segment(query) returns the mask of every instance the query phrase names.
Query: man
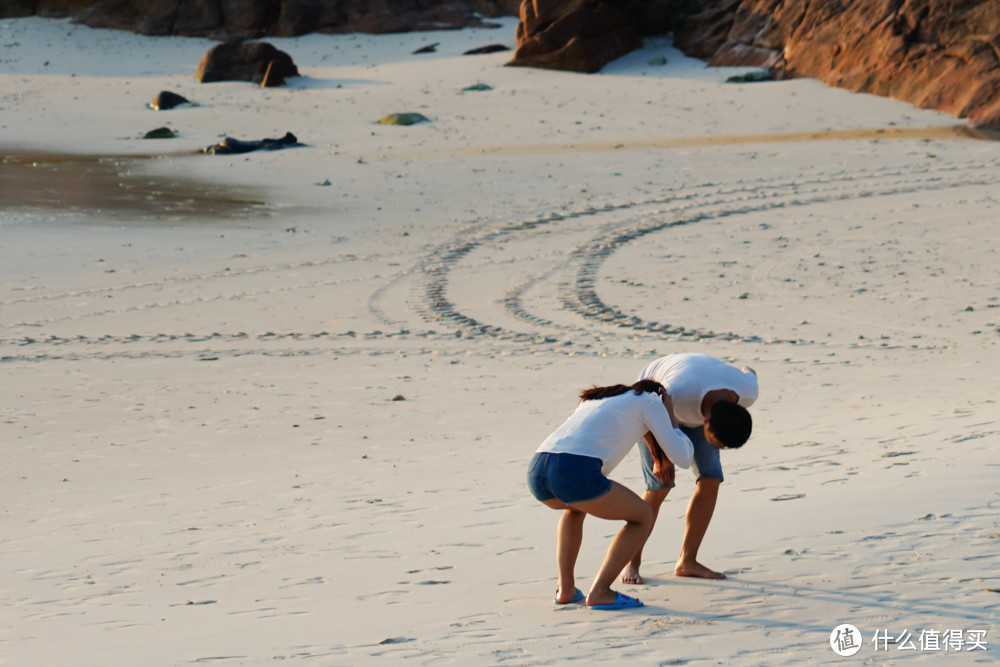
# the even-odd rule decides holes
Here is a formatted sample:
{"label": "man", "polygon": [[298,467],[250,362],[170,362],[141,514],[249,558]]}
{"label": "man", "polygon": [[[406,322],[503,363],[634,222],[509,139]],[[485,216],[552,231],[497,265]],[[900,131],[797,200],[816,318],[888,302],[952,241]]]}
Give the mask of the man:
{"label": "man", "polygon": [[[711,356],[700,354],[675,354],[658,359],[644,368],[639,379],[652,379],[664,385],[670,395],[681,430],[691,439],[694,449],[694,462],[691,467],[697,482],[688,506],[684,538],[674,575],[723,580],[725,574],[711,569],[698,562],[698,551],[713,516],[720,485],[723,480],[719,451],[724,448],[738,448],[748,440],[752,427],[752,421],[746,408],[752,405],[758,396],[758,384],[755,370],[745,366],[739,369]],[[653,476],[653,459],[649,447],[639,446],[646,488],[642,498],[652,507],[654,525],[660,507],[673,485],[673,465],[668,466],[669,474]],[[622,583],[642,584],[643,580],[639,572],[642,558],[642,546],[621,574]],[[648,432],[644,438],[653,439]]]}

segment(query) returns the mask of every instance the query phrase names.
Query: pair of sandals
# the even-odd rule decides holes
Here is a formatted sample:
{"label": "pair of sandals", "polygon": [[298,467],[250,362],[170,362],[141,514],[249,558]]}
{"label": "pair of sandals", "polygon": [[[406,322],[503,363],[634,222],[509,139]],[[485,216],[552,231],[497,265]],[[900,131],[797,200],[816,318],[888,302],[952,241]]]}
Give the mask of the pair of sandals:
{"label": "pair of sandals", "polygon": [[[612,604],[592,605],[588,609],[599,610],[615,610],[642,607],[643,603],[636,598],[631,597],[618,592],[616,600]],[[565,605],[584,601],[585,596],[580,589],[576,589],[573,597],[568,602],[561,602],[557,599],[553,599],[556,605]]]}

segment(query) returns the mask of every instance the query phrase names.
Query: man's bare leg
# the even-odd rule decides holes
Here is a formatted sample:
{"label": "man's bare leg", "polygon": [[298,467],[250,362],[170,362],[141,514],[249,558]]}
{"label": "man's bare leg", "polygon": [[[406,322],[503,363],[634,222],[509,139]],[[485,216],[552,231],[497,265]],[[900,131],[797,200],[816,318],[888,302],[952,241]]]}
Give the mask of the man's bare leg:
{"label": "man's bare leg", "polygon": [[698,577],[710,579],[725,579],[726,574],[709,569],[697,561],[698,552],[712,518],[717,501],[720,481],[715,479],[699,479],[689,504],[686,519],[686,529],[681,551],[674,573],[677,576]]}
{"label": "man's bare leg", "polygon": [[[629,584],[640,585],[644,583],[639,571],[642,559],[642,552],[648,537],[648,535],[640,547],[637,553],[621,572],[620,579],[622,583]],[[643,501],[647,503],[652,510],[652,520],[654,526],[661,505],[667,496],[670,489],[652,490],[647,489],[642,496]],[[649,530],[652,531],[652,524]]]}

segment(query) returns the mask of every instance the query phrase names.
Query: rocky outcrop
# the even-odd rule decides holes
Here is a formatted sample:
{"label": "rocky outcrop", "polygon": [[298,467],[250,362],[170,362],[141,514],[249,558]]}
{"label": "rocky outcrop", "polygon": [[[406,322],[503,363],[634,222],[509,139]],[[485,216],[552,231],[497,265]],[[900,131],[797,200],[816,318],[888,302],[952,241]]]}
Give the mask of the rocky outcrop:
{"label": "rocky outcrop", "polygon": [[510,64],[590,72],[640,46],[642,35],[675,31],[676,44],[686,53],[717,65],[745,65],[765,67],[775,77],[806,76],[855,91],[890,96],[921,107],[938,109],[968,120],[972,126],[1000,130],[1000,0],[368,0],[2,0],[0,18],[33,15],[74,18],[87,25],[122,29],[152,35],[198,35],[222,39],[296,35],[314,31],[379,33],[462,27],[481,24],[481,16],[519,15],[518,48]]}
{"label": "rocky outcrop", "polygon": [[386,33],[460,28],[485,25],[482,17],[513,16],[517,14],[520,0],[24,0],[3,0],[0,4],[0,18],[22,16],[71,17],[88,26],[119,29],[150,35],[176,35],[205,36],[219,39],[256,38],[268,35],[292,36],[315,32],[353,32]]}
{"label": "rocky outcrop", "polygon": [[975,127],[1000,130],[1000,1],[987,0],[841,0],[837,2],[818,2],[807,0],[703,0],[703,10],[687,20],[675,42],[684,52],[715,65],[749,65],[766,67],[777,77],[806,76],[855,91],[892,97],[925,108],[934,108],[968,120]]}
{"label": "rocky outcrop", "polygon": [[632,2],[625,0],[523,0],[520,9],[520,21],[517,31],[517,49],[512,60],[507,64],[511,66],[525,66],[593,73],[599,70],[606,64],[642,46],[642,36],[662,33],[672,30],[691,9],[691,0],[649,0],[645,2]]}

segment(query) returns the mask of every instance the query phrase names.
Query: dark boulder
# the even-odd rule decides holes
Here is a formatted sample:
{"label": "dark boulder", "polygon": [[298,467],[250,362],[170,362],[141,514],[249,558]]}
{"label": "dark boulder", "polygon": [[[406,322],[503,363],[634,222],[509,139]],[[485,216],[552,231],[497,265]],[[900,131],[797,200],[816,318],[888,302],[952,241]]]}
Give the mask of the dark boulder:
{"label": "dark boulder", "polygon": [[170,91],[160,91],[149,104],[150,108],[157,110],[168,110],[190,102],[184,97]]}
{"label": "dark boulder", "polygon": [[250,81],[260,84],[268,80],[274,85],[274,80],[283,82],[285,78],[298,75],[298,69],[289,55],[264,42],[235,40],[211,48],[203,57],[196,72],[197,79],[203,83],[236,80]]}

